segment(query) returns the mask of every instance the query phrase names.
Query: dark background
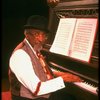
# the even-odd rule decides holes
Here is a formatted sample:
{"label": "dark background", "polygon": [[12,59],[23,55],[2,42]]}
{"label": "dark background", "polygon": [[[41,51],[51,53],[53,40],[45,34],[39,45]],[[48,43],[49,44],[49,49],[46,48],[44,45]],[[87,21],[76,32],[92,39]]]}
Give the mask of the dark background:
{"label": "dark background", "polygon": [[0,37],[2,37],[1,42],[2,40],[1,44],[2,42],[1,47],[2,45],[1,50],[1,59],[2,65],[1,63],[2,71],[2,77],[8,77],[8,73],[9,61],[10,56],[12,52],[16,45],[24,39],[23,29],[23,25],[25,25],[28,17],[32,15],[37,14],[42,15],[48,17],[49,15],[49,8],[47,4],[47,0],[2,0],[1,6],[2,10],[1,8],[2,15],[2,19],[1,17],[2,21],[0,22],[2,22],[1,26],[2,32],[1,31],[2,36]]}

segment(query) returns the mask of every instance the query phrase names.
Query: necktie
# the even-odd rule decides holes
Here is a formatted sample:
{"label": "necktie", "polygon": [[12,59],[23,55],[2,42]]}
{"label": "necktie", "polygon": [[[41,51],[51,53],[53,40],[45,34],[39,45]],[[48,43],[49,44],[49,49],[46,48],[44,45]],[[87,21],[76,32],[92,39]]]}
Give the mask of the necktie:
{"label": "necktie", "polygon": [[37,55],[41,64],[43,69],[46,74],[48,80],[49,80],[53,78],[53,75],[51,70],[45,60],[43,56],[43,55],[38,52]]}

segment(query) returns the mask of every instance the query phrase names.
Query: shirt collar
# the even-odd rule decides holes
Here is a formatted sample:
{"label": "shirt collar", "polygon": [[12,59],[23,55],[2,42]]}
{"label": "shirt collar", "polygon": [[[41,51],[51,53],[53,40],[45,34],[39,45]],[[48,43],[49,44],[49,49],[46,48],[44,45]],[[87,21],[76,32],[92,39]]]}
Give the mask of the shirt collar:
{"label": "shirt collar", "polygon": [[24,39],[31,49],[36,56],[37,56],[35,51],[27,39],[26,38]]}

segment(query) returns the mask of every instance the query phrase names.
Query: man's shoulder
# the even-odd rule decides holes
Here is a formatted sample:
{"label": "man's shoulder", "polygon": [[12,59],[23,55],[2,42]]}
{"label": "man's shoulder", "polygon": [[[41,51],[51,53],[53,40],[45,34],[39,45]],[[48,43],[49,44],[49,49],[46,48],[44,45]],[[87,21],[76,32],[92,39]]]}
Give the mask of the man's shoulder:
{"label": "man's shoulder", "polygon": [[14,50],[15,51],[19,49],[21,49],[26,45],[22,42],[18,44]]}

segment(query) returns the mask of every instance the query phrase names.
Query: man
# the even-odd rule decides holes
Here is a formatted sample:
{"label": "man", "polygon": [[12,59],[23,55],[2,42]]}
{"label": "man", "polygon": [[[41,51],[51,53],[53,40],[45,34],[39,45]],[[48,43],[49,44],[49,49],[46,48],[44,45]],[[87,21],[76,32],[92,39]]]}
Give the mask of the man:
{"label": "man", "polygon": [[45,63],[43,56],[41,56],[40,51],[42,48],[47,39],[47,19],[44,17],[39,15],[35,15],[30,17],[29,18],[26,25],[24,27],[24,32],[25,38],[14,50],[10,58],[9,63],[9,76],[11,91],[12,100],[49,100],[51,93],[61,89],[65,87],[63,80],[61,77],[55,78],[54,77],[50,69]]}

